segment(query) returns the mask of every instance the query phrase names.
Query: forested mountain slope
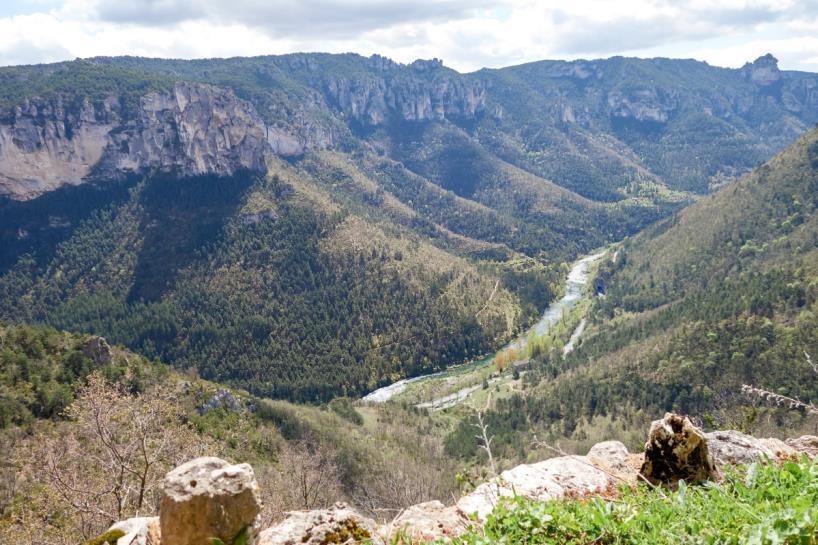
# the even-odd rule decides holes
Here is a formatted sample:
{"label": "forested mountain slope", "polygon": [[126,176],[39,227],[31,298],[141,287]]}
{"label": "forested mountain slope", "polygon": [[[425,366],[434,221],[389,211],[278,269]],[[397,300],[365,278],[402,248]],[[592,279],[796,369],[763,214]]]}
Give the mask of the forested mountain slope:
{"label": "forested mountain slope", "polygon": [[[7,255],[17,250],[19,257],[5,260],[1,285],[3,316],[16,320],[43,322],[66,328],[96,332],[182,367],[197,367],[205,377],[228,379],[256,393],[305,400],[328,399],[343,393],[360,394],[382,381],[460,361],[487,350],[534,316],[558,287],[556,271],[503,245],[462,237],[419,217],[340,156],[314,156],[302,169],[275,161],[267,178],[245,172],[232,177],[198,177],[182,180],[157,177],[108,186],[108,200],[84,187],[59,191],[32,201],[9,204],[2,219]],[[58,220],[67,223],[56,240],[37,234],[37,222],[45,223],[68,202],[77,216]],[[60,192],[91,191],[93,198],[64,201]],[[34,234],[21,240],[14,237],[18,229],[30,229]]]}
{"label": "forested mountain slope", "polygon": [[434,60],[402,65],[379,56],[296,54],[283,56],[186,61],[122,57],[0,68],[0,318],[102,334],[141,352],[266,395],[303,400],[326,400],[339,393],[359,394],[390,381],[462,361],[495,347],[532,319],[558,291],[561,264],[593,248],[620,239],[675,211],[708,187],[763,160],[816,120],[818,108],[814,74],[779,71],[774,58],[766,57],[735,71],[690,61],[623,59],[539,63],[462,75]]}
{"label": "forested mountain slope", "polygon": [[[742,392],[744,384],[803,400],[818,400],[818,376],[811,356],[818,353],[818,131],[814,129],[780,154],[746,176],[623,243],[603,266],[596,286],[606,294],[597,299],[592,322],[577,349],[564,358],[554,354],[540,357],[529,380],[529,389],[521,395],[500,401],[491,421],[502,432],[505,448],[525,449],[525,438],[530,431],[576,439],[605,430],[617,430],[625,436],[631,427],[666,409],[704,415],[712,425],[771,431],[777,427],[814,429],[806,412],[785,404],[778,410],[763,410],[765,403]],[[467,423],[449,439],[453,446],[469,432]]]}

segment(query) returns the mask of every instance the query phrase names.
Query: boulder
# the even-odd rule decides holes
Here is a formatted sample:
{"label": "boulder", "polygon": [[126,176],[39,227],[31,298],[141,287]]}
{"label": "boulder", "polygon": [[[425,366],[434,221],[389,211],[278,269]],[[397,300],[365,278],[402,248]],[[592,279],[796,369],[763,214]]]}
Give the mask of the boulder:
{"label": "boulder", "polygon": [[361,515],[342,502],[329,509],[290,512],[284,521],[261,532],[257,545],[322,545],[364,543],[368,545],[385,545],[377,531],[377,527],[374,521]]}
{"label": "boulder", "polygon": [[810,435],[806,435],[796,438],[787,439],[785,443],[799,452],[807,454],[812,458],[818,457],[818,436]]}
{"label": "boulder", "polygon": [[564,456],[533,464],[524,464],[503,472],[498,479],[480,485],[471,493],[462,497],[457,503],[457,508],[467,517],[475,516],[480,522],[485,520],[500,500],[518,495],[541,501],[571,497],[579,497],[595,493],[603,493],[615,487],[618,480],[611,474],[596,467],[587,456]]}
{"label": "boulder", "polygon": [[162,545],[194,545],[211,544],[216,537],[227,545],[232,544],[239,537],[245,535],[245,545],[254,545],[258,531],[260,504],[257,484],[252,467],[247,464],[232,465],[216,457],[202,457],[190,461],[169,472],[163,481],[163,495],[160,505],[160,521]]}
{"label": "boulder", "polygon": [[762,440],[737,431],[729,430],[725,431],[716,431],[705,434],[708,449],[717,465],[727,465],[748,464],[760,461],[772,461],[778,459],[774,451],[767,446]]}
{"label": "boulder", "polygon": [[159,517],[137,517],[118,522],[109,528],[108,532],[120,530],[125,534],[116,540],[116,545],[160,545],[160,528]]}
{"label": "boulder", "polygon": [[98,336],[91,336],[82,346],[82,350],[83,354],[94,362],[98,366],[111,364],[112,359],[112,354],[110,345],[107,342],[105,338]]}
{"label": "boulder", "polygon": [[778,461],[783,461],[796,458],[799,456],[799,451],[777,438],[764,438],[759,440],[761,444],[771,450]]}
{"label": "boulder", "polygon": [[619,441],[605,441],[594,445],[589,451],[587,455],[588,460],[596,467],[601,470],[612,474],[616,479],[629,484],[634,484],[637,480],[639,470],[643,461],[643,456],[641,454],[630,454],[624,444]]}
{"label": "boulder", "polygon": [[384,541],[389,542],[400,533],[413,543],[417,542],[422,543],[432,541],[449,539],[458,536],[468,528],[469,522],[455,506],[444,506],[440,501],[431,501],[412,506],[403,511],[390,523],[381,527],[379,532]]}
{"label": "boulder", "polygon": [[645,458],[639,473],[652,484],[666,484],[674,486],[680,479],[692,484],[719,479],[719,473],[709,451],[705,434],[686,417],[668,412],[663,419],[655,421],[651,425],[648,440],[645,446]]}

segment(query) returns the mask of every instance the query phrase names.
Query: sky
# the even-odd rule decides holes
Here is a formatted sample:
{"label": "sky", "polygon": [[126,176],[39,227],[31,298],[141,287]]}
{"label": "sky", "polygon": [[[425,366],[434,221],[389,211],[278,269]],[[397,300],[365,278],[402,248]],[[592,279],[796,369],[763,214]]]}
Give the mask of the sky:
{"label": "sky", "polygon": [[615,56],[694,58],[717,66],[738,67],[768,52],[779,58],[780,68],[818,72],[818,0],[561,0],[409,0],[0,0],[0,65],[41,63],[104,55],[134,55],[155,57],[196,58],[262,55],[306,51],[379,53],[405,64],[419,58],[441,58],[446,65],[462,72],[545,59],[601,58]]}

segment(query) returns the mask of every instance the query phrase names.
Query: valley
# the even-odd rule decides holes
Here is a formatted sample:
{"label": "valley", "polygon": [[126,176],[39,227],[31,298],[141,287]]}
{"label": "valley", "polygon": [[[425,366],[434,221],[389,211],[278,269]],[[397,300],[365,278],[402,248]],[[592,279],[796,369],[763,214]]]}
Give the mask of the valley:
{"label": "valley", "polygon": [[[165,472],[204,453],[254,465],[257,481],[270,491],[258,515],[268,527],[288,516],[345,502],[383,524],[419,505],[449,515],[510,475],[525,487],[535,473],[568,464],[568,479],[583,478],[573,455],[603,449],[637,491],[635,458],[645,459],[645,429],[668,411],[702,434],[721,429],[767,437],[816,436],[818,329],[818,73],[781,69],[771,54],[730,69],[688,59],[612,57],[606,59],[538,62],[461,73],[434,59],[400,63],[379,55],[295,53],[282,55],[184,60],[119,56],[0,68],[0,541],[41,534],[47,544],[89,543],[116,520],[158,511]],[[580,499],[567,507],[586,517],[590,504],[550,477],[533,498]],[[591,473],[606,483],[603,494],[607,518],[620,496],[605,462]],[[647,494],[624,492],[626,503],[667,499],[661,488]],[[495,528],[463,534],[478,543]],[[769,438],[782,462],[791,452]],[[669,493],[683,507],[684,487]],[[520,509],[543,509],[520,499]]]}
{"label": "valley", "polygon": [[[471,361],[449,367],[443,371],[427,375],[405,379],[371,392],[362,398],[363,402],[382,403],[392,400],[396,402],[414,404],[417,408],[435,411],[451,408],[467,400],[476,406],[479,396],[473,394],[486,386],[492,386],[498,397],[519,386],[520,375],[514,379],[512,371],[515,364],[526,365],[531,354],[527,344],[542,343],[542,338],[550,335],[552,348],[558,350],[553,344],[560,339],[560,332],[552,332],[553,327],[561,322],[563,337],[573,309],[583,298],[589,302],[588,283],[594,271],[593,265],[604,256],[606,252],[598,252],[579,259],[571,267],[564,284],[564,295],[547,308],[540,319],[525,332],[496,352],[482,356]],[[498,368],[498,363],[502,365],[496,356],[500,353],[507,359],[511,359],[507,354],[514,354],[514,361],[507,361],[504,368]],[[576,322],[576,313],[570,319],[571,323]]]}

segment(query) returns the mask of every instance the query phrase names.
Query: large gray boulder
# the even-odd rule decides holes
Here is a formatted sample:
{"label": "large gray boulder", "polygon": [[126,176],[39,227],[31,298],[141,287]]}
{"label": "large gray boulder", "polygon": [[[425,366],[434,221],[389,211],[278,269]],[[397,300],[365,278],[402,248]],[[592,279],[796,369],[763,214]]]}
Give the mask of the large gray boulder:
{"label": "large gray boulder", "polygon": [[216,537],[227,545],[234,543],[241,536],[246,536],[244,543],[250,545],[256,543],[259,522],[258,517],[261,506],[258,494],[258,487],[252,467],[247,464],[232,465],[216,457],[202,457],[190,461],[176,468],[167,474],[163,483],[163,495],[160,505],[160,521],[162,545],[210,545]]}
{"label": "large gray boulder", "polygon": [[707,439],[703,431],[694,425],[687,417],[667,412],[663,419],[655,421],[651,424],[648,440],[645,446],[645,457],[640,473],[646,480],[654,484],[667,484],[673,486],[681,480],[690,483],[719,480],[719,473],[709,451]]}
{"label": "large gray boulder", "polygon": [[710,453],[717,465],[733,465],[769,461],[780,461],[797,457],[799,451],[779,439],[771,438],[758,438],[736,431],[728,430],[710,432],[705,435]]}
{"label": "large gray boulder", "polygon": [[374,521],[361,515],[342,502],[329,509],[290,512],[285,520],[261,532],[257,545],[320,545],[365,543],[369,545],[385,545],[379,534]]}
{"label": "large gray boulder", "polygon": [[458,508],[466,517],[476,516],[478,520],[485,521],[498,502],[517,495],[540,501],[559,499],[566,497],[579,497],[607,491],[615,487],[618,481],[614,475],[598,468],[587,456],[562,456],[534,464],[524,464],[503,472],[497,479],[480,485],[471,493],[462,497],[457,503]]}

